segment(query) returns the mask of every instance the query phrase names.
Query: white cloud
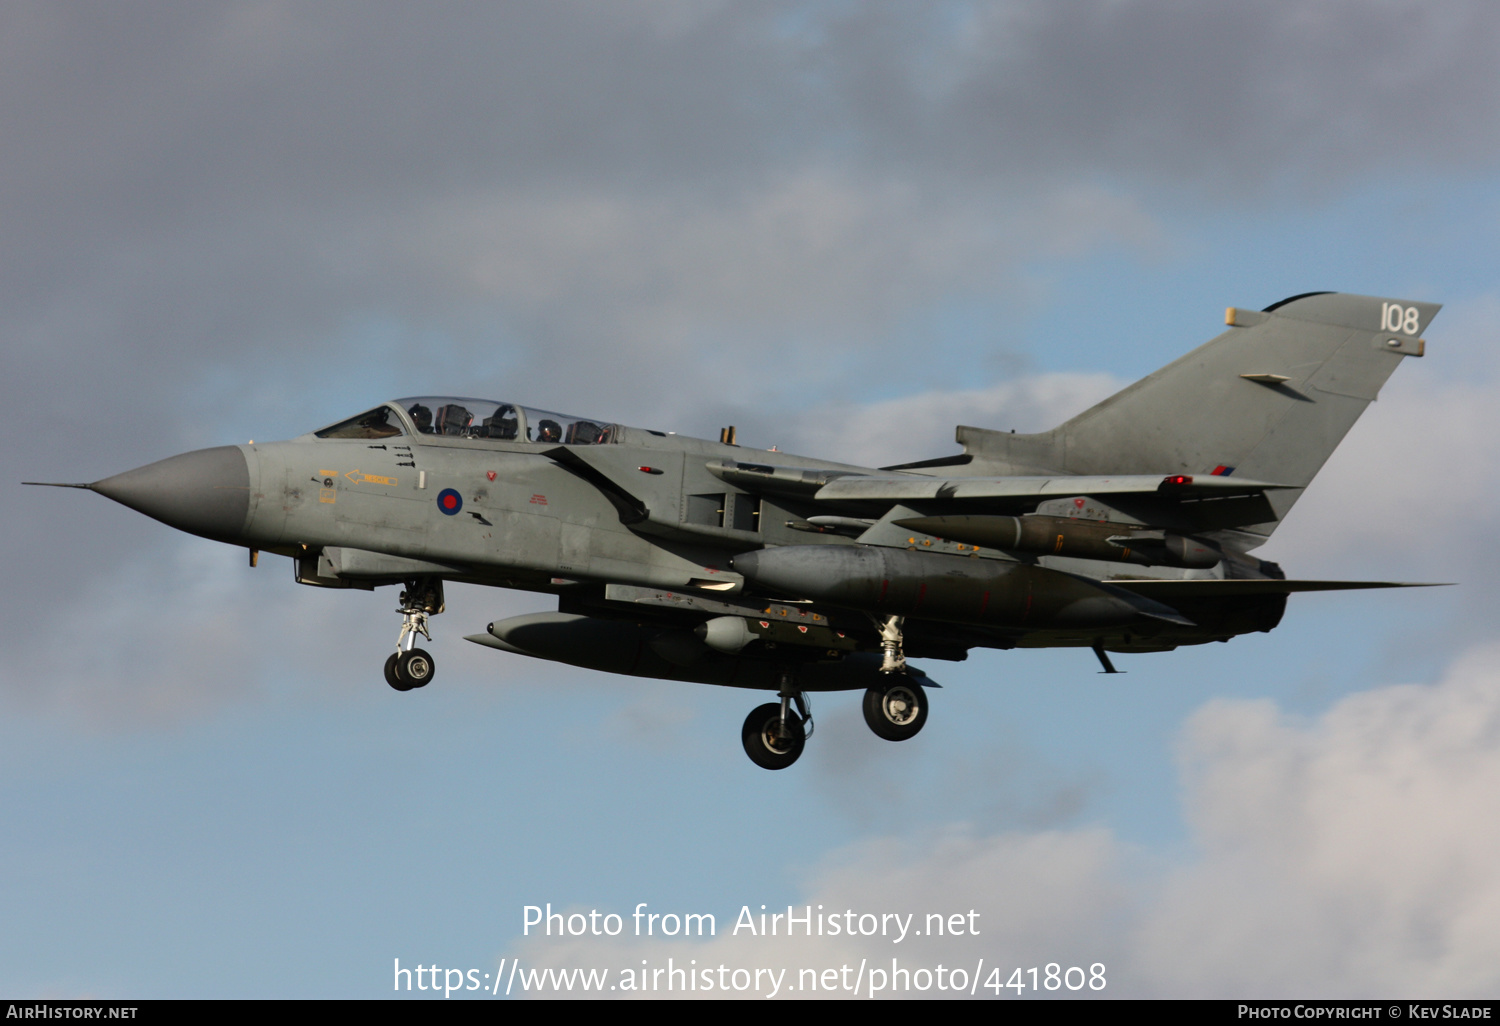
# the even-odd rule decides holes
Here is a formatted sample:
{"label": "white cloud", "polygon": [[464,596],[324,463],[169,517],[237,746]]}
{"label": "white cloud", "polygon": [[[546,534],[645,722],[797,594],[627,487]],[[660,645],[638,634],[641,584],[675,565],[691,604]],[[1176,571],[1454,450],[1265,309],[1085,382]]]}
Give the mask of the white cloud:
{"label": "white cloud", "polygon": [[953,431],[959,423],[1002,430],[1037,431],[1053,427],[1123,387],[1123,383],[1106,374],[1055,373],[1030,376],[980,389],[937,390],[864,405],[830,404],[810,409],[791,422],[795,436],[817,442],[809,445],[782,444],[783,448],[868,466],[929,458],[957,452]]}
{"label": "white cloud", "polygon": [[1493,997],[1500,984],[1494,953],[1500,945],[1500,867],[1494,859],[1500,832],[1500,645],[1474,649],[1453,665],[1439,685],[1389,687],[1348,697],[1312,724],[1297,724],[1268,703],[1214,702],[1193,717],[1185,732],[1183,766],[1188,808],[1202,860],[1172,877],[1139,932],[1138,970],[1157,993]]}

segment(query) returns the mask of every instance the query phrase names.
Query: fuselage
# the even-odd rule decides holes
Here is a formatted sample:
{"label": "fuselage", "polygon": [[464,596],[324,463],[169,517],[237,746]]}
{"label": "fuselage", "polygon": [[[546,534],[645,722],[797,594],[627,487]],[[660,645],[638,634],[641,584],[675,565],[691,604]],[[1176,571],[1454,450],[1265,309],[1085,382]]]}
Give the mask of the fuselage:
{"label": "fuselage", "polygon": [[[632,586],[729,596],[781,598],[854,613],[856,627],[874,613],[931,621],[929,648],[952,655],[972,646],[1091,645],[1157,650],[1275,626],[1285,598],[1202,605],[1191,621],[1100,583],[1112,575],[1168,579],[1216,573],[1007,552],[890,527],[871,509],[820,506],[798,482],[891,472],[578,418],[481,400],[403,399],[293,440],[199,450],[99,482],[93,488],[173,526],[224,542],[292,557],[300,583],[333,587],[370,587],[426,577],[608,600],[600,589]],[[810,517],[896,533],[872,549],[856,530],[810,530]],[[925,630],[914,624],[919,650]]]}

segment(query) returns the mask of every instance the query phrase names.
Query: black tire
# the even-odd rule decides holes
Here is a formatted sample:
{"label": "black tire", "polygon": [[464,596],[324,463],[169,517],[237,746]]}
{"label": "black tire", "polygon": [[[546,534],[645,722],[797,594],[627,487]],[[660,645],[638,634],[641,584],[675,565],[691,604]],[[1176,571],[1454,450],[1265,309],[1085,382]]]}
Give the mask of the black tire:
{"label": "black tire", "polygon": [[411,690],[412,685],[399,678],[397,666],[399,653],[393,653],[388,658],[384,667],[384,674],[386,682],[394,689],[402,692]]}
{"label": "black tire", "polygon": [[420,688],[425,686],[432,680],[435,673],[435,664],[431,655],[423,649],[417,648],[399,654],[396,661],[396,675],[412,688]]}
{"label": "black tire", "polygon": [[769,770],[785,769],[796,762],[804,749],[806,737],[803,722],[793,713],[789,714],[785,726],[786,736],[781,736],[781,707],[779,703],[768,703],[753,710],[746,719],[742,729],[742,742],[747,755],[756,765]]}
{"label": "black tire", "polygon": [[873,687],[866,691],[863,703],[863,712],[866,723],[877,736],[888,741],[903,741],[915,736],[925,724],[928,713],[928,705],[924,689],[909,677],[901,676],[880,687]]}

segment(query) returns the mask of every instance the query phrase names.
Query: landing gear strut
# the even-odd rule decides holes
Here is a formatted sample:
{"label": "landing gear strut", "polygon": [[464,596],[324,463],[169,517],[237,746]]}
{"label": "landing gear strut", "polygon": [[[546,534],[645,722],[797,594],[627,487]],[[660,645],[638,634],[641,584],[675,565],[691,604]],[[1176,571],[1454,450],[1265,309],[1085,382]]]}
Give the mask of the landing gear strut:
{"label": "landing gear strut", "polygon": [[904,673],[906,664],[903,647],[903,630],[904,616],[890,615],[878,621],[883,656],[881,670],[882,674],[895,674]]}
{"label": "landing gear strut", "polygon": [[863,714],[867,724],[876,735],[886,740],[901,741],[915,736],[926,722],[928,710],[925,692],[908,672],[904,651],[904,617],[890,615],[876,620],[880,636],[883,656],[880,671],[884,680],[867,690],[863,703]]}
{"label": "landing gear strut", "polygon": [[396,650],[386,661],[384,672],[387,683],[397,691],[406,691],[425,686],[435,675],[435,664],[432,656],[426,650],[415,647],[417,634],[421,634],[430,643],[431,637],[428,627],[429,617],[442,612],[445,606],[441,579],[416,579],[408,582],[399,597],[402,622]]}
{"label": "landing gear strut", "polygon": [[[802,754],[807,737],[811,736],[813,721],[804,693],[795,689],[791,673],[783,673],[778,703],[767,703],[751,711],[742,728],[742,743],[749,758],[757,765],[765,769],[778,770],[791,766]],[[794,702],[796,706],[795,713],[790,707]]]}

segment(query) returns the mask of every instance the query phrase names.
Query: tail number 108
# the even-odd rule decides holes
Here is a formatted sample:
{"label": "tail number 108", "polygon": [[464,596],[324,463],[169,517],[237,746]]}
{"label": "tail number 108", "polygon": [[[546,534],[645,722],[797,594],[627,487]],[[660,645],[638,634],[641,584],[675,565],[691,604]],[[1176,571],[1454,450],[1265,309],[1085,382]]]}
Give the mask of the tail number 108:
{"label": "tail number 108", "polygon": [[1418,308],[1414,306],[1408,307],[1393,303],[1382,303],[1382,313],[1381,330],[1399,332],[1409,335],[1414,335],[1418,329],[1419,315]]}

